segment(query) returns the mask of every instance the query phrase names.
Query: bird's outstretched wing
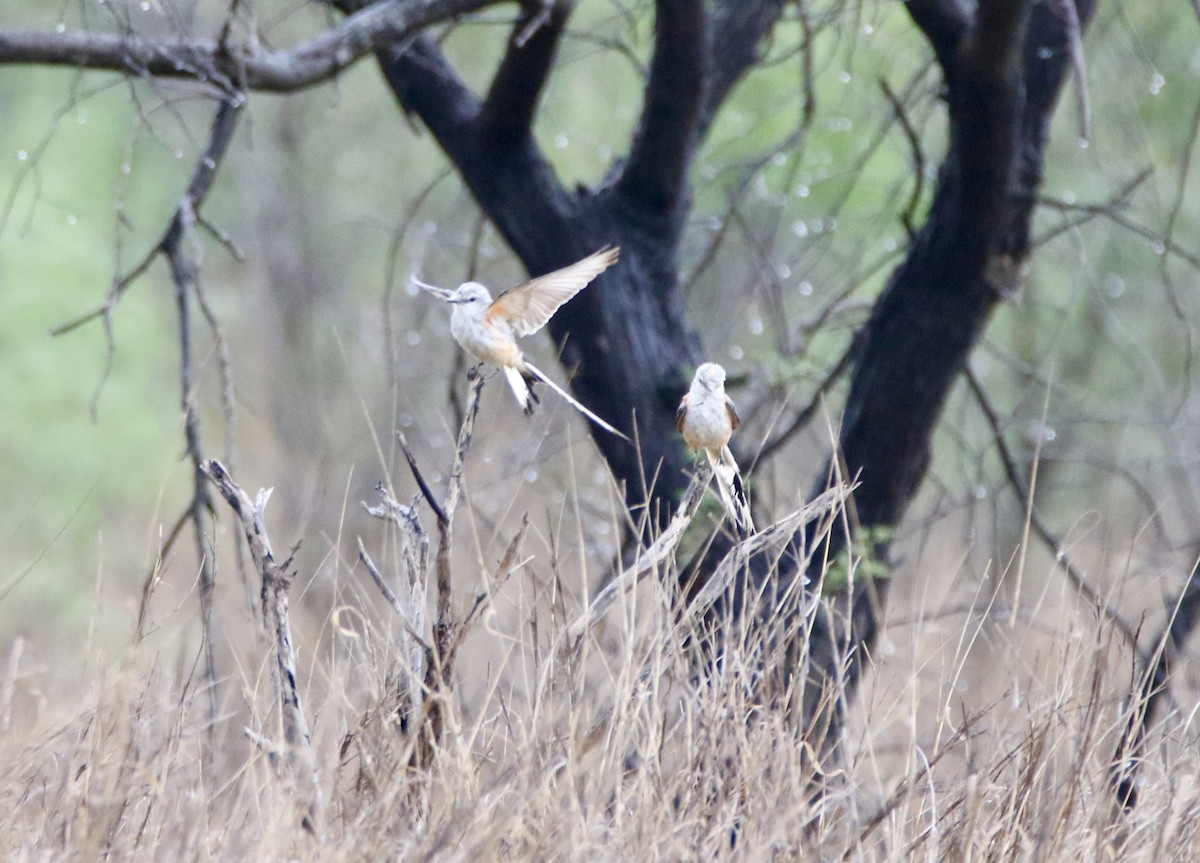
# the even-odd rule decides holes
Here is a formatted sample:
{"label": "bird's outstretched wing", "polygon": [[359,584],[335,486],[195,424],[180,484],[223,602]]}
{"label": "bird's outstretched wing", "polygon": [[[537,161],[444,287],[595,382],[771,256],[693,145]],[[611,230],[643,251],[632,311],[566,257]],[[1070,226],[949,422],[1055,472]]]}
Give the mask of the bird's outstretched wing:
{"label": "bird's outstretched wing", "polygon": [[488,311],[488,315],[499,315],[507,321],[516,337],[524,336],[540,330],[559,308],[585,287],[602,272],[617,261],[619,252],[618,247],[606,247],[571,265],[533,279],[500,294],[494,301]]}

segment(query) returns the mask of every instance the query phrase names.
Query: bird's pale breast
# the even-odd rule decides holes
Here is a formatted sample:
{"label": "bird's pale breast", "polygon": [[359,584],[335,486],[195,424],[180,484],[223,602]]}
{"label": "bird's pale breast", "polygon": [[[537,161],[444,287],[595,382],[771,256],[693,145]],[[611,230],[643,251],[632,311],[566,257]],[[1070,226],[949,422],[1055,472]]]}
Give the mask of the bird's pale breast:
{"label": "bird's pale breast", "polygon": [[719,399],[708,396],[708,398],[689,398],[687,409],[682,426],[682,434],[687,445],[694,449],[717,449],[727,444],[732,434],[733,428],[731,418],[723,397]]}
{"label": "bird's pale breast", "polygon": [[451,332],[456,341],[469,353],[477,359],[498,366],[521,366],[521,352],[509,327],[481,315],[472,314],[470,309],[456,308],[451,320]]}

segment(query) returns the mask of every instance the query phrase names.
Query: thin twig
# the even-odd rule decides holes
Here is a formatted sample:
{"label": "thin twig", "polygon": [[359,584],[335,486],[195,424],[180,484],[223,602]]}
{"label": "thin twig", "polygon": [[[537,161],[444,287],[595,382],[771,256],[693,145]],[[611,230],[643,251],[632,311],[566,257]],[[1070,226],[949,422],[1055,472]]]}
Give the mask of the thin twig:
{"label": "thin twig", "polygon": [[760,461],[769,458],[777,451],[784,446],[807,426],[824,402],[826,395],[849,368],[856,353],[858,339],[856,337],[847,348],[839,360],[819,383],[808,403],[799,411],[788,425],[764,444],[755,455],[749,469],[751,472]]}
{"label": "thin twig", "polygon": [[912,154],[915,183],[907,205],[901,215],[901,219],[910,240],[916,235],[915,220],[916,210],[923,196],[926,165],[920,138],[912,124],[904,104],[892,89],[886,79],[881,78],[879,83],[883,92],[893,109],[908,142]]}
{"label": "thin twig", "polygon": [[1087,580],[1083,572],[1074,564],[1063,545],[1041,518],[1029,497],[1028,485],[1021,476],[1015,460],[1004,439],[1000,419],[972,369],[966,367],[964,374],[969,388],[990,429],[1009,484],[1020,500],[1028,502],[1026,516],[1034,532],[1051,553],[1070,583],[1081,596],[1116,628],[1143,662],[1147,662],[1149,658],[1139,649],[1136,631],[1098,592]]}
{"label": "thin twig", "polygon": [[408,613],[375,564],[366,550],[361,538],[358,536],[359,559],[364,565],[373,581],[393,610],[401,620],[406,633],[424,649],[429,649],[429,646],[421,634],[410,625]]}
{"label": "thin twig", "polygon": [[433,511],[438,524],[442,525],[448,522],[448,518],[424,477],[420,469],[403,433],[398,430],[396,436],[411,471],[423,498]]}

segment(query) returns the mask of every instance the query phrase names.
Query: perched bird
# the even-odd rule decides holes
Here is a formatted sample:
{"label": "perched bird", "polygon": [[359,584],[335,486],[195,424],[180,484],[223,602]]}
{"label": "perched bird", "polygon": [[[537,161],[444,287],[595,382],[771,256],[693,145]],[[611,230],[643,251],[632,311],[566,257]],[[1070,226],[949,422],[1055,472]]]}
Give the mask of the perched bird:
{"label": "perched bird", "polygon": [[543,382],[594,423],[628,441],[626,436],[580,403],[526,360],[515,339],[537,332],[544,326],[560,307],[618,260],[619,248],[606,247],[571,265],[528,281],[503,292],[493,300],[486,286],[476,282],[466,282],[453,291],[429,285],[413,277],[413,283],[454,306],[451,316],[451,332],[456,341],[475,359],[500,367],[525,413],[531,414],[538,399],[531,386],[538,381]]}
{"label": "perched bird", "polygon": [[740,418],[733,403],[724,390],[726,371],[717,363],[704,363],[698,367],[688,393],[683,396],[677,412],[676,427],[690,448],[705,451],[717,480],[718,490],[727,511],[739,530],[747,534],[755,532],[750,511],[738,466],[728,446],[732,433],[740,424]]}

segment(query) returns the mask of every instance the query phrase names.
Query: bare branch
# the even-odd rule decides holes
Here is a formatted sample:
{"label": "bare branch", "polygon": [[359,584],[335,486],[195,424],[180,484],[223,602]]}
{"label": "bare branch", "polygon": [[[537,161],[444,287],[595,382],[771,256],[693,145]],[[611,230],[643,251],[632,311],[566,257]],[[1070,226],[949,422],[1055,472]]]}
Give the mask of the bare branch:
{"label": "bare branch", "polygon": [[779,431],[761,447],[755,455],[750,470],[764,459],[768,459],[806,427],[823,403],[826,395],[849,368],[855,356],[856,339],[850,345],[817,386],[809,401],[795,416],[787,426]]}
{"label": "bare branch", "polygon": [[891,105],[897,119],[900,123],[914,160],[912,172],[915,179],[914,187],[907,205],[900,217],[910,241],[916,234],[915,220],[916,210],[923,196],[926,167],[924,154],[919,135],[914,128],[903,103],[891,88],[886,79],[881,78],[879,83],[884,94]]}
{"label": "bare branch", "polygon": [[299,801],[304,811],[303,825],[315,832],[315,822],[320,806],[320,782],[309,730],[303,709],[289,619],[289,592],[293,575],[290,569],[291,559],[281,564],[275,560],[265,523],[265,506],[270,496],[270,490],[261,490],[253,501],[234,481],[218,460],[211,460],[205,467],[205,473],[217,487],[235,514],[243,530],[251,555],[262,577],[262,610],[266,627],[274,641],[272,676],[283,731],[284,757],[288,778],[295,783]]}
{"label": "bare branch", "polygon": [[437,601],[438,618],[435,627],[435,644],[441,658],[445,657],[449,640],[443,642],[437,633],[437,629],[449,629],[451,617],[451,584],[450,551],[454,515],[461,497],[462,475],[466,455],[471,445],[475,418],[478,412],[484,377],[476,371],[472,374],[464,419],[460,431],[443,506],[444,520],[438,521],[439,541],[436,555]]}
{"label": "bare branch", "polygon": [[425,479],[412,453],[402,432],[397,430],[397,439],[415,480],[422,495],[433,511],[439,525],[445,524],[449,520]]}
{"label": "bare branch", "polygon": [[409,621],[410,616],[366,550],[361,538],[358,536],[359,559],[364,565],[373,582],[383,595],[389,605],[401,620],[405,632],[421,648],[428,650],[429,646],[420,632],[413,628]]}
{"label": "bare branch", "polygon": [[417,115],[429,129],[505,240],[530,265],[528,253],[543,246],[548,236],[562,239],[555,247],[562,247],[571,237],[561,216],[572,213],[578,202],[567,194],[530,134],[510,141],[507,148],[489,147],[482,130],[480,100],[461,79],[435,43],[427,37],[420,37],[403,51],[380,51],[378,57],[384,76],[405,111]]}
{"label": "bare branch", "polygon": [[214,118],[206,147],[197,162],[196,168],[163,236],[134,269],[114,282],[104,303],[100,306],[51,330],[51,336],[63,335],[93,320],[110,315],[125,292],[137,279],[147,271],[158,254],[170,256],[170,250],[178,245],[187,221],[189,225],[196,223],[199,210],[210,190],[233,137],[242,101],[238,98],[222,101]]}
{"label": "bare branch", "polygon": [[432,24],[478,9],[496,0],[386,0],[354,14],[314,38],[286,51],[273,51],[254,46],[231,50],[231,46],[212,40],[151,39],[125,34],[117,35],[82,32],[51,33],[25,30],[0,30],[0,64],[41,64],[106,70],[151,77],[180,78],[212,82],[230,92],[243,89],[285,92],[306,88],[330,79],[369,53],[401,43]]}
{"label": "bare branch", "polygon": [[200,437],[199,416],[194,402],[195,384],[192,353],[191,320],[191,297],[196,292],[198,266],[184,246],[192,237],[195,226],[189,199],[185,197],[178,222],[181,230],[165,248],[175,288],[180,354],[179,368],[186,448],[193,467],[193,494],[188,513],[195,535],[200,562],[199,592],[205,666],[205,677],[209,698],[210,722],[215,725],[219,710],[213,620],[213,595],[215,587],[214,547],[209,532],[209,522],[213,508],[206,479],[203,450]]}
{"label": "bare branch", "polygon": [[409,729],[424,704],[430,671],[434,663],[433,649],[425,637],[425,631],[428,585],[428,561],[429,539],[420,523],[416,505],[405,506],[394,500],[382,484],[378,489],[382,500],[379,506],[362,505],[370,515],[391,522],[399,531],[403,558],[405,563],[407,588],[404,602],[397,597],[370,558],[360,538],[359,543],[360,558],[372,579],[398,616],[408,638],[400,644],[400,651],[405,660],[403,673],[398,682],[398,702],[397,715],[402,728]]}

